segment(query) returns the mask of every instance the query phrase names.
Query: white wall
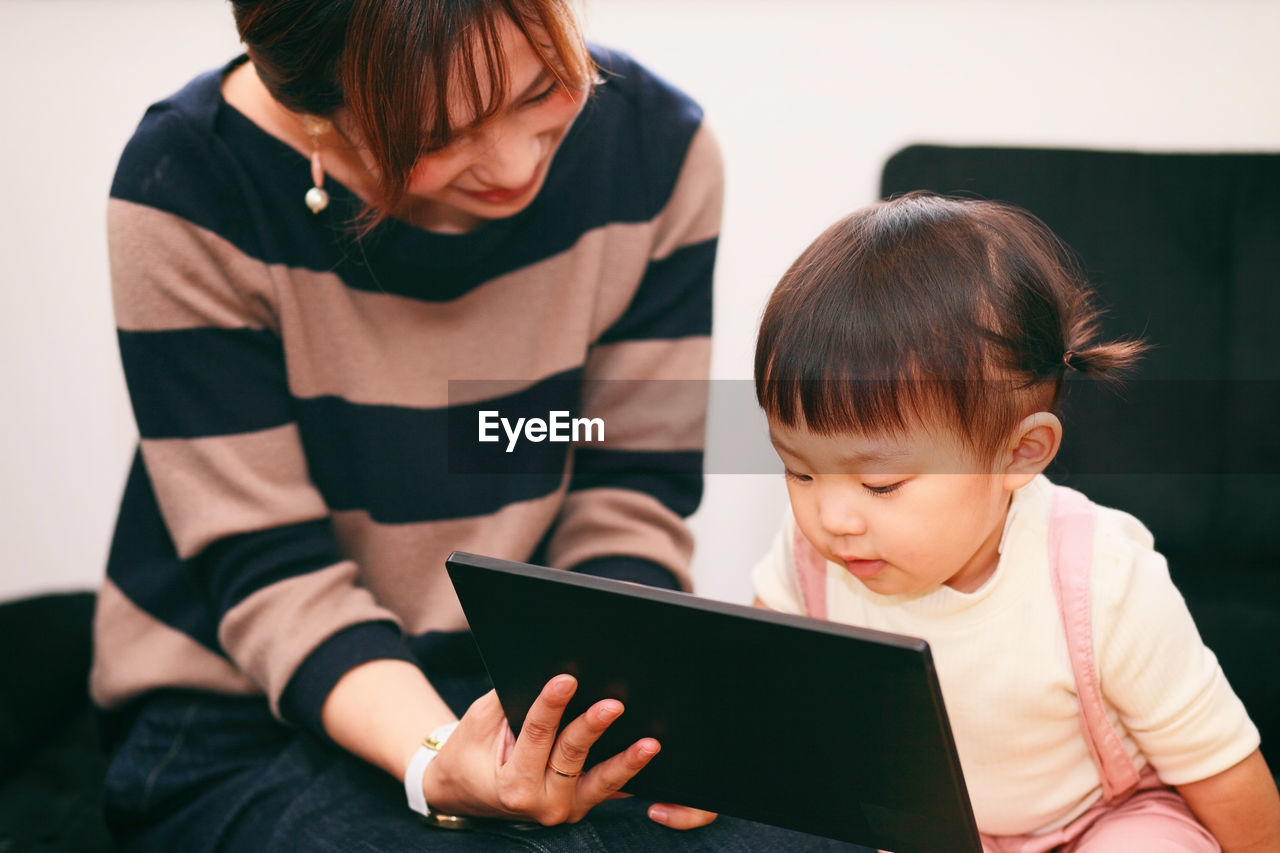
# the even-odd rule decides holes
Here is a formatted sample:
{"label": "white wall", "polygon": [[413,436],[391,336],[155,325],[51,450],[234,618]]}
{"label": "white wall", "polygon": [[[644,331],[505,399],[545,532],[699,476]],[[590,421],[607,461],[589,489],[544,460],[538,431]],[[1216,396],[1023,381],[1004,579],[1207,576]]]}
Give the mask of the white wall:
{"label": "white wall", "polygon": [[[837,216],[874,198],[884,158],[908,142],[1039,144],[1156,150],[1279,150],[1280,4],[1268,0],[775,0],[587,0],[587,29],[597,40],[625,49],[702,100],[725,151],[729,186],[717,284],[715,375],[747,379],[757,316],[775,280],[804,245]],[[108,297],[103,212],[114,161],[146,105],[237,50],[228,5],[217,0],[0,0],[0,190],[0,252],[6,279],[0,291],[0,599],[43,590],[95,586],[100,575],[134,434],[118,363]],[[772,476],[714,475],[696,523],[700,539],[696,568],[703,592],[740,601],[748,596],[746,573],[771,534],[782,505],[781,484]]]}

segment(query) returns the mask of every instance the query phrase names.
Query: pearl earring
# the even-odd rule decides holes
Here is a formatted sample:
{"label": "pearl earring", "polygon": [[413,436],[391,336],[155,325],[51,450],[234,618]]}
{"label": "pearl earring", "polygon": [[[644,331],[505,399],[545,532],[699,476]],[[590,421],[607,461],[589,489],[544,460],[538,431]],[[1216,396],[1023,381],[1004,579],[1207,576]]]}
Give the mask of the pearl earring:
{"label": "pearl earring", "polygon": [[313,115],[304,115],[302,119],[304,128],[312,140],[312,151],[310,157],[311,173],[313,185],[305,194],[305,204],[316,215],[328,207],[330,198],[323,186],[324,180],[324,172],[320,154],[320,137],[332,130],[332,124],[329,120]]}

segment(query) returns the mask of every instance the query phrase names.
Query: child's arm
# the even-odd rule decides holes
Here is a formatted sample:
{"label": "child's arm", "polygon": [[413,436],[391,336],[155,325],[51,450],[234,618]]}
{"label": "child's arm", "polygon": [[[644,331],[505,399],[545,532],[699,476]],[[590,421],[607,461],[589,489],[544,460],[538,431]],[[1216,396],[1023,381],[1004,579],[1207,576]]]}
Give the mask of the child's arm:
{"label": "child's arm", "polygon": [[1280,795],[1270,771],[1260,751],[1256,751],[1231,768],[1203,780],[1176,786],[1197,817],[1219,842],[1224,853],[1273,853],[1280,850]]}

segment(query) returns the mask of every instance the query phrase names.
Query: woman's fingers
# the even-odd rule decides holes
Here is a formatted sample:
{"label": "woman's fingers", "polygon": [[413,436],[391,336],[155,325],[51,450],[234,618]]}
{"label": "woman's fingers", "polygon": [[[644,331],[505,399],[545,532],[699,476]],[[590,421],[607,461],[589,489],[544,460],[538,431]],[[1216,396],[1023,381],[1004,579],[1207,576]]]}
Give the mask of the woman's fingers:
{"label": "woman's fingers", "polygon": [[596,703],[583,714],[572,721],[564,728],[551,751],[547,764],[552,776],[558,780],[572,780],[582,773],[589,751],[606,729],[623,711],[623,705],[616,700],[607,699]]}
{"label": "woman's fingers", "polygon": [[652,738],[644,738],[630,746],[627,750],[597,764],[586,774],[578,780],[575,814],[579,817],[604,800],[616,797],[621,788],[643,769],[660,750],[660,743]]}
{"label": "woman's fingers", "polygon": [[577,682],[571,675],[558,675],[549,681],[535,700],[527,713],[522,727],[510,752],[506,768],[530,779],[541,779],[545,772],[552,747],[556,742],[559,725],[564,710],[576,690]]}
{"label": "woman's fingers", "polygon": [[[582,819],[592,807],[615,796],[661,749],[654,738],[642,738],[626,750],[599,763],[584,773],[591,748],[623,711],[623,704],[611,698],[599,701],[569,723],[557,734],[563,713],[578,687],[575,678],[563,674],[550,680],[528,711],[522,729],[510,748],[507,762],[499,768],[498,800],[505,813],[531,818],[547,825]],[[715,814],[676,806],[664,806],[668,818],[659,821],[675,828],[690,828],[711,822]]]}
{"label": "woman's fingers", "polygon": [[663,803],[658,803],[651,806],[648,811],[648,817],[656,822],[674,829],[683,830],[691,829],[707,825],[717,818],[717,813],[693,808]]}

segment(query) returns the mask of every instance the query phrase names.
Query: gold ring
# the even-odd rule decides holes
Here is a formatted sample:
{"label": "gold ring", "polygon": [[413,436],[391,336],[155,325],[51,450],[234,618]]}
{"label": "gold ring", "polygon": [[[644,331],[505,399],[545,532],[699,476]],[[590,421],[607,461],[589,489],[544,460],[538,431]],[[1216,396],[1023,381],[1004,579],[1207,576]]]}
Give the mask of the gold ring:
{"label": "gold ring", "polygon": [[555,766],[552,762],[548,761],[548,768],[553,772],[562,777],[569,778],[574,778],[581,775],[581,771],[577,772],[567,772],[562,770]]}

